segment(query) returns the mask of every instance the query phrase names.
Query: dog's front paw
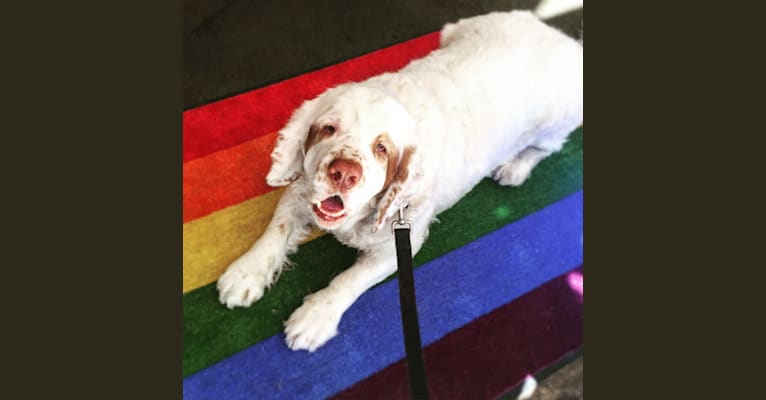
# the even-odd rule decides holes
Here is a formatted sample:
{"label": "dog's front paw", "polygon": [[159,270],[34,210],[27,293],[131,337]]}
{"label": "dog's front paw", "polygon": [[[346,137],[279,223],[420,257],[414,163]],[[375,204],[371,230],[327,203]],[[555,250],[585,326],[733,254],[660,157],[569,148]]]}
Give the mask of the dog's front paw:
{"label": "dog's front paw", "polygon": [[293,313],[285,324],[286,344],[293,350],[306,350],[312,352],[332,338],[338,333],[337,328],[344,310],[342,303],[328,288],[305,298],[304,304]]}
{"label": "dog's front paw", "polygon": [[276,278],[276,273],[273,267],[274,260],[259,260],[246,255],[234,262],[220,278],[217,283],[217,288],[219,292],[219,301],[229,308],[233,308],[237,306],[243,307],[247,307],[262,297],[266,289],[272,285]]}

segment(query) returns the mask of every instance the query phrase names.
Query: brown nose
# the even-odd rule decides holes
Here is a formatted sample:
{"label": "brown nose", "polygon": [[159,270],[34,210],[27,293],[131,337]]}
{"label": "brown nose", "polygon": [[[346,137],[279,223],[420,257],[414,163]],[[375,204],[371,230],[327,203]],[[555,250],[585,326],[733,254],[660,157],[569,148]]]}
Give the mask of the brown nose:
{"label": "brown nose", "polygon": [[335,159],[329,166],[328,171],[328,175],[332,183],[343,191],[349,190],[356,185],[362,176],[362,167],[356,162],[344,159]]}

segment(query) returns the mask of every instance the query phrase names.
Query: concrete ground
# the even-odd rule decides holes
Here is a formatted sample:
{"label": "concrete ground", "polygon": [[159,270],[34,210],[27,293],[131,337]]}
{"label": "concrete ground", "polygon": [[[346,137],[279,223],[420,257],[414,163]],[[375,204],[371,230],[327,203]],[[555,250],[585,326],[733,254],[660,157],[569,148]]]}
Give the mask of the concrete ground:
{"label": "concrete ground", "polygon": [[574,400],[583,399],[583,386],[582,382],[583,376],[583,357],[579,356],[574,360],[566,364],[550,376],[538,383],[538,387],[531,400]]}
{"label": "concrete ground", "polygon": [[[448,1],[380,0],[373,2],[354,0],[330,0],[311,2],[292,0],[184,0],[184,21],[183,44],[184,59],[183,82],[183,107],[187,109],[282,80],[440,29],[445,22],[489,12],[516,9],[534,9],[541,5],[539,0],[458,0]],[[582,399],[582,355],[539,382],[533,399]],[[550,18],[549,23],[574,37],[578,34],[583,16],[580,10]]]}

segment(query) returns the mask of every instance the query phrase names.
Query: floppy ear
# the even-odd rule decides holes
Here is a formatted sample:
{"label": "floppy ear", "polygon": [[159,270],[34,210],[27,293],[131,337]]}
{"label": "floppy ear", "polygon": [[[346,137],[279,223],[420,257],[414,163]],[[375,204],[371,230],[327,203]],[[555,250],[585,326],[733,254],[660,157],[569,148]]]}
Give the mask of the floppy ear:
{"label": "floppy ear", "polygon": [[275,148],[271,154],[272,164],[271,168],[266,178],[268,184],[275,187],[287,185],[300,177],[302,170],[302,166],[304,154],[304,146],[317,105],[319,97],[314,99],[304,102],[293,114],[287,124],[279,132]]}
{"label": "floppy ear", "polygon": [[383,194],[378,201],[377,206],[377,210],[372,230],[375,232],[381,228],[384,224],[387,221],[397,213],[399,209],[407,205],[416,192],[418,179],[417,174],[413,173],[410,168],[413,163],[416,148],[413,146],[408,146],[403,149],[395,175],[388,187],[384,189]]}

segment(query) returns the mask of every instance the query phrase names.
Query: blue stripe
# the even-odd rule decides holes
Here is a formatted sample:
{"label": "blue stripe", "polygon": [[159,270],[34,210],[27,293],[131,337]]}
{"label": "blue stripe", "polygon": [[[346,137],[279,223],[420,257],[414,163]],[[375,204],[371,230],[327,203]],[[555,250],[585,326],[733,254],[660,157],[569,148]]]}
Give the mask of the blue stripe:
{"label": "blue stripe", "polygon": [[[422,339],[425,344],[430,344],[454,330],[526,293],[582,263],[582,190],[564,199],[518,221],[427,263],[415,270],[416,287]],[[274,336],[184,379],[183,390],[184,399],[305,399],[326,398],[364,379],[405,356],[400,322],[397,281],[393,280],[367,291],[347,312],[341,322],[338,335],[311,355],[305,351],[293,352],[286,347],[283,333]]]}

